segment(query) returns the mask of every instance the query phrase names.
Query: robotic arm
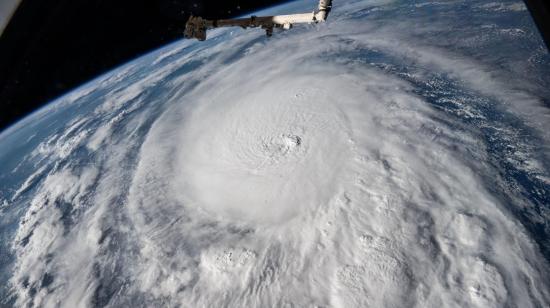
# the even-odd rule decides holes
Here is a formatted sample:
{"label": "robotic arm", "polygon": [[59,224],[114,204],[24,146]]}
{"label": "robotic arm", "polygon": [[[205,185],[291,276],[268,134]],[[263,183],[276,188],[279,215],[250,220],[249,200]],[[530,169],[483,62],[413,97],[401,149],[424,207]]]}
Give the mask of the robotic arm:
{"label": "robotic arm", "polygon": [[221,27],[226,27],[239,26],[245,29],[249,27],[260,27],[265,30],[267,36],[272,36],[274,28],[290,29],[295,23],[316,23],[325,21],[331,9],[332,0],[319,0],[318,10],[310,13],[286,15],[268,16],[261,17],[253,16],[249,18],[212,20],[207,20],[200,17],[190,16],[185,28],[184,35],[187,38],[195,38],[201,41],[206,40],[206,30]]}

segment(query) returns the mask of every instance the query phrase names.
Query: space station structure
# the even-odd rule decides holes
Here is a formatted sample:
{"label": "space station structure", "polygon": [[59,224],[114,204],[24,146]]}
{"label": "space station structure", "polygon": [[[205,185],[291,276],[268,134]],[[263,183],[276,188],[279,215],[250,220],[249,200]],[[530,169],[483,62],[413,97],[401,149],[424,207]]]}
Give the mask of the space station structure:
{"label": "space station structure", "polygon": [[279,28],[287,30],[293,27],[294,24],[305,23],[313,23],[324,22],[327,18],[332,6],[332,0],[320,0],[319,5],[317,10],[310,13],[295,14],[287,15],[265,16],[252,16],[248,18],[211,20],[208,20],[198,16],[190,16],[186,24],[184,34],[185,38],[195,38],[201,41],[206,40],[207,29],[225,27],[232,27],[236,26],[244,28],[260,27],[265,30],[267,36],[272,36],[274,28]]}

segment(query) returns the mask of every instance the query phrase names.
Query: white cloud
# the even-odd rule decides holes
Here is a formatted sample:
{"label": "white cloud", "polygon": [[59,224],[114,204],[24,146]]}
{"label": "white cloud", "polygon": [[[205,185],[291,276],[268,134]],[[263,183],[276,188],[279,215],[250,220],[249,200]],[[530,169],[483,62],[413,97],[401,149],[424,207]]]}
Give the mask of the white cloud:
{"label": "white cloud", "polygon": [[[217,31],[217,40],[208,40],[183,52],[186,42],[143,59],[130,68],[106,77],[103,86],[111,86],[106,98],[94,111],[94,121],[81,117],[70,123],[65,130],[45,141],[37,150],[59,164],[42,183],[18,231],[14,249],[18,258],[12,283],[20,304],[45,304],[128,306],[136,302],[148,306],[285,306],[443,306],[496,307],[509,304],[527,308],[550,303],[546,274],[550,266],[519,221],[509,213],[502,201],[503,194],[516,205],[529,208],[528,200],[520,199],[503,183],[479,131],[492,124],[476,103],[463,97],[446,103],[463,108],[458,115],[478,121],[479,126],[466,126],[454,115],[429,105],[430,93],[422,97],[414,80],[429,86],[437,86],[426,71],[448,76],[467,90],[494,100],[501,110],[513,110],[523,100],[526,114],[536,113],[539,107],[527,91],[505,91],[509,81],[479,62],[393,31],[410,27],[410,21],[394,21],[399,25],[379,28],[375,18],[355,22],[349,15],[379,2],[353,1],[336,7],[328,24],[299,27],[265,41],[260,31]],[[380,66],[355,51],[360,50],[398,59],[419,69],[396,73],[390,62]],[[533,149],[518,143],[517,154],[531,172],[545,174],[544,166],[532,158]],[[87,164],[75,166],[59,163],[83,147],[94,152]],[[509,140],[515,140],[514,130],[494,126]],[[154,96],[143,95],[149,90],[157,90],[161,82],[170,86]],[[69,203],[72,209],[66,222],[67,212],[57,202]],[[51,285],[41,286],[46,274],[53,276]],[[25,282],[37,291],[33,303]],[[527,125],[538,126],[517,114]],[[164,57],[176,57],[167,65]],[[487,177],[495,181],[488,188]],[[179,75],[167,80],[177,70]]]}

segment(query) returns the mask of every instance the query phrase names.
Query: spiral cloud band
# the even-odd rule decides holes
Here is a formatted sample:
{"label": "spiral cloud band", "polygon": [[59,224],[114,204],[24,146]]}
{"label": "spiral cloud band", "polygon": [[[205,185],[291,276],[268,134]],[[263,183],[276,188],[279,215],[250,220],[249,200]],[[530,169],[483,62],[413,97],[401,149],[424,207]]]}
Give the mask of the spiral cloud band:
{"label": "spiral cloud band", "polygon": [[[517,82],[514,91],[509,91],[513,76],[497,68],[493,57],[482,61],[467,53],[471,33],[462,32],[463,50],[431,39],[442,27],[412,27],[427,16],[414,16],[386,24],[388,17],[426,6],[445,12],[454,8],[444,3],[405,4],[386,1],[350,1],[338,3],[326,24],[299,27],[266,40],[259,31],[215,30],[205,43],[179,42],[139,59],[56,102],[47,112],[61,115],[65,107],[90,111],[66,122],[58,121],[52,135],[40,141],[18,169],[30,164],[37,166],[16,190],[3,211],[17,218],[17,204],[27,204],[13,240],[14,261],[10,287],[15,304],[37,306],[96,306],[283,307],[544,307],[550,305],[550,287],[545,222],[550,216],[541,206],[548,199],[549,175],[546,152],[535,146],[548,143],[548,112],[531,90],[539,85]],[[527,15],[521,2],[501,7],[473,1],[467,18],[496,9]],[[311,2],[294,2],[273,10],[297,11]],[[540,225],[540,239],[528,226]],[[526,183],[530,184],[532,199],[525,198]],[[522,175],[521,182],[505,170]],[[498,25],[486,31],[501,31]],[[542,57],[535,50],[532,59]]]}

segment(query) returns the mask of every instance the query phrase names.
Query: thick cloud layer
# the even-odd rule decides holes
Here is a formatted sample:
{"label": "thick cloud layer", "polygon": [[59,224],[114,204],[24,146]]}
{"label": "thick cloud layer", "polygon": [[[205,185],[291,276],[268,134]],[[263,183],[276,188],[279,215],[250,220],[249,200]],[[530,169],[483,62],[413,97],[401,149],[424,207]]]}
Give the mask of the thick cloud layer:
{"label": "thick cloud layer", "polygon": [[[502,54],[481,59],[467,52],[508,40],[497,36],[504,30],[497,20],[491,20],[493,40],[469,46],[471,25],[449,20],[464,29],[458,42],[433,41],[443,20],[416,27],[425,18],[458,9],[455,3],[400,4],[368,1],[337,2],[328,24],[298,27],[267,40],[259,31],[215,30],[206,43],[180,42],[141,59],[88,85],[47,110],[57,115],[67,108],[90,111],[68,121],[56,120],[48,134],[13,172],[24,173],[27,163],[36,166],[4,204],[6,217],[24,214],[12,243],[14,257],[11,290],[15,304],[37,306],[119,305],[213,307],[217,306],[454,307],[541,307],[550,305],[547,229],[549,173],[547,164],[548,110],[541,102],[546,95],[544,78],[537,80],[541,60],[526,69],[534,76],[511,85],[522,59],[508,54],[509,68],[496,65]],[[503,13],[519,19],[528,15],[521,4],[472,3],[464,15]],[[292,3],[275,10],[301,11],[314,3]],[[545,59],[536,49],[530,59]],[[538,38],[522,38],[542,44]]]}

